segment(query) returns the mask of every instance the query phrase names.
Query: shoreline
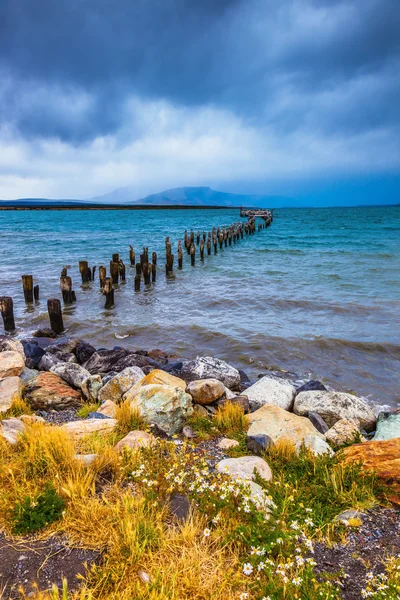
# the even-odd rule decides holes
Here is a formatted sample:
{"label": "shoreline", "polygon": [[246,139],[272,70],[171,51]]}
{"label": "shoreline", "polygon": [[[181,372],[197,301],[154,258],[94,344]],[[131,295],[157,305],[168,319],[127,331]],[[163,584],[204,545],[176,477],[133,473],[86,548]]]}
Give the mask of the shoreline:
{"label": "shoreline", "polygon": [[240,210],[240,206],[209,206],[205,205],[201,206],[197,205],[117,205],[82,205],[50,206],[46,205],[24,206],[15,205],[5,206],[0,203],[0,211],[7,211],[11,210],[20,211],[26,210],[43,211],[52,211],[75,210],[81,211],[84,210],[197,210]]}

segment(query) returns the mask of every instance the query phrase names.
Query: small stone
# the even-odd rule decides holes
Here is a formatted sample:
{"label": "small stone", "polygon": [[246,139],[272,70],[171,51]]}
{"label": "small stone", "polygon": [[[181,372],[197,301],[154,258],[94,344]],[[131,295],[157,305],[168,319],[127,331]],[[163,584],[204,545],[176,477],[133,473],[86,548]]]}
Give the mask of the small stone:
{"label": "small stone", "polygon": [[334,456],[334,452],[331,447],[327,444],[325,440],[320,437],[314,435],[310,435],[305,437],[295,445],[297,453],[300,453],[301,448],[304,446],[309,450],[316,456],[327,454],[330,456]]}
{"label": "small stone", "polygon": [[197,380],[189,383],[186,390],[192,397],[194,402],[201,405],[205,405],[213,403],[224,395],[227,388],[225,388],[224,384],[216,379],[208,378],[210,379]]}
{"label": "small stone", "polygon": [[116,418],[117,410],[117,405],[113,402],[110,400],[105,400],[100,407],[97,412],[110,418]]}
{"label": "small stone", "polygon": [[233,395],[233,397],[227,398],[221,398],[215,403],[218,408],[225,406],[228,402],[234,405],[240,406],[245,414],[249,413],[250,411],[249,398],[245,395]]}
{"label": "small stone", "polygon": [[317,412],[311,411],[307,413],[307,417],[318,431],[323,434],[325,434],[329,429],[329,427],[324,420]]}
{"label": "small stone", "polygon": [[259,456],[263,454],[272,444],[272,439],[268,435],[262,434],[256,435],[247,435],[246,439],[246,443],[248,450],[254,454]]}
{"label": "small stone", "polygon": [[217,448],[222,449],[220,450],[225,450],[239,446],[239,442],[236,440],[228,438],[222,438],[217,444]]}
{"label": "small stone", "polygon": [[0,436],[4,438],[9,444],[14,445],[18,442],[18,438],[23,434],[25,430],[25,426],[23,422],[20,418],[11,417],[7,419],[0,421]]}
{"label": "small stone", "polygon": [[108,419],[112,417],[110,417],[97,411],[94,411],[88,414],[87,419]]}
{"label": "small stone", "polygon": [[327,391],[327,389],[322,382],[321,382],[317,380],[312,380],[307,382],[298,388],[296,390],[297,395],[298,394],[302,392],[309,391]]}
{"label": "small stone", "polygon": [[24,351],[25,357],[25,366],[31,369],[38,369],[41,360],[45,353],[45,350],[39,346],[37,340],[31,341],[27,340],[23,340],[22,343]]}
{"label": "small stone", "polygon": [[105,418],[107,419],[90,419],[74,421],[65,424],[61,427],[74,439],[80,439],[90,434],[95,433],[99,435],[108,434],[113,432],[117,426],[118,422],[114,419]]}
{"label": "small stone", "polygon": [[363,515],[363,513],[357,510],[353,509],[349,509],[341,513],[334,518],[334,522],[341,522],[345,525],[347,526],[351,526],[351,522],[354,521],[359,521],[361,525],[361,523]]}
{"label": "small stone", "polygon": [[193,414],[196,414],[204,418],[208,418],[209,416],[209,414],[206,408],[198,404],[194,404],[193,409]]}
{"label": "small stone", "polygon": [[90,466],[96,459],[98,455],[96,454],[78,454],[74,457],[78,460],[85,466]]}
{"label": "small stone", "polygon": [[22,399],[22,392],[23,386],[20,378],[16,376],[11,376],[13,377],[8,377],[0,381],[0,413],[4,413],[11,408],[13,403]]}
{"label": "small stone", "polygon": [[134,430],[129,433],[115,445],[115,449],[120,452],[125,448],[130,449],[138,449],[144,447],[150,447],[156,443],[156,439],[152,434],[145,431]]}
{"label": "small stone", "polygon": [[339,447],[360,441],[360,424],[358,420],[354,419],[341,419],[334,424],[328,431],[325,436],[327,441],[331,443],[336,447]]}
{"label": "small stone", "polygon": [[0,353],[0,379],[15,376],[19,376],[22,372],[25,366],[25,362],[20,353],[15,351],[4,351]]}
{"label": "small stone", "polygon": [[190,439],[192,438],[196,438],[197,436],[197,435],[190,426],[187,425],[183,427],[182,432],[185,437]]}
{"label": "small stone", "polygon": [[231,458],[225,459],[216,464],[216,469],[221,473],[225,473],[236,479],[249,480],[253,480],[255,476],[254,471],[257,471],[258,475],[267,481],[272,480],[272,472],[267,462],[259,456],[244,456],[237,458]]}

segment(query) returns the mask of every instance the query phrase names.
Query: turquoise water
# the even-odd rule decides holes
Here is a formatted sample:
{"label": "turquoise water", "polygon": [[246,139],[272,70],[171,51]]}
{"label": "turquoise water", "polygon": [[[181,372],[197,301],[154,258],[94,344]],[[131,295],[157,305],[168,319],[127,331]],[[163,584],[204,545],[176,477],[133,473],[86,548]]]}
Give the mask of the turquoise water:
{"label": "turquoise water", "polygon": [[[65,308],[64,319],[69,334],[81,336],[98,346],[123,345],[134,348],[160,348],[188,357],[203,354],[216,355],[242,367],[254,378],[268,368],[289,370],[301,378],[318,377],[337,388],[352,390],[378,404],[396,405],[400,400],[400,207],[277,209],[271,227],[199,262],[192,269],[188,256],[184,255],[184,268],[167,281],[164,269],[164,243],[166,234],[170,236],[175,253],[178,239],[183,237],[184,228],[209,231],[213,226],[229,224],[239,219],[239,210],[63,211],[20,211],[0,212],[0,294],[13,296],[19,337],[47,324],[46,298],[60,297],[59,278],[62,267],[69,264],[77,297],[76,305]],[[98,281],[81,286],[78,260],[88,260],[90,265],[108,264],[114,252],[119,252],[127,266],[127,283],[115,290],[116,307],[106,312]],[[157,283],[138,293],[133,290],[133,270],[128,266],[129,244],[133,244],[138,256],[143,245],[159,254]],[[40,286],[41,302],[29,307],[24,304],[20,276],[30,272]]]}

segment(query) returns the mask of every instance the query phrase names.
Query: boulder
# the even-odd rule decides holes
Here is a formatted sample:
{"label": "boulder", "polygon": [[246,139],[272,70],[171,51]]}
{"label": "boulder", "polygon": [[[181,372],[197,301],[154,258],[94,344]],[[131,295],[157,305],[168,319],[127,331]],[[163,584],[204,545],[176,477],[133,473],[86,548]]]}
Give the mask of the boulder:
{"label": "boulder", "polygon": [[246,389],[246,395],[249,400],[250,410],[254,411],[266,404],[278,406],[286,410],[291,410],[292,408],[295,395],[295,388],[290,383],[265,376],[260,379],[254,384]]}
{"label": "boulder", "polygon": [[0,421],[0,436],[4,438],[9,444],[14,445],[18,442],[18,438],[24,433],[25,429],[25,425],[20,418],[13,417]]}
{"label": "boulder", "polygon": [[201,405],[211,404],[220,398],[225,394],[225,387],[223,383],[216,379],[209,378],[211,379],[196,380],[188,384],[187,391],[192,397],[194,402]]}
{"label": "boulder", "polygon": [[39,363],[39,370],[44,371],[50,371],[52,367],[64,363],[72,363],[77,364],[75,355],[71,353],[48,353],[46,352],[41,359]]}
{"label": "boulder", "polygon": [[328,454],[329,456],[333,456],[334,452],[327,442],[320,437],[313,435],[308,435],[301,441],[297,442],[296,447],[296,451],[299,453],[302,447],[305,446],[309,450],[316,456],[321,455]]}
{"label": "boulder", "polygon": [[327,441],[334,445],[336,447],[340,447],[346,444],[350,444],[356,441],[361,441],[358,439],[360,436],[360,424],[358,420],[342,419],[335,423],[335,425],[329,429],[325,435]]}
{"label": "boulder", "polygon": [[13,351],[4,351],[0,353],[0,379],[7,378],[5,377],[19,376],[22,372],[25,366],[24,360],[19,352]]}
{"label": "boulder", "polygon": [[89,360],[91,356],[95,353],[96,349],[90,344],[81,340],[77,345],[75,349],[75,354],[78,364],[82,365]]}
{"label": "boulder", "polygon": [[322,382],[321,382],[317,380],[312,380],[307,382],[298,388],[296,390],[296,394],[298,394],[302,392],[311,391],[326,391],[327,389]]}
{"label": "boulder", "polygon": [[117,403],[122,399],[123,395],[127,392],[139,381],[146,376],[140,367],[132,366],[134,367],[128,367],[119,373],[118,373],[112,378],[100,389],[98,397],[99,401],[102,402],[109,400]]}
{"label": "boulder", "polygon": [[57,334],[49,328],[45,328],[43,329],[39,329],[33,333],[33,337],[41,339],[43,338],[46,339],[55,339],[57,336]]}
{"label": "boulder", "polygon": [[373,439],[375,441],[380,441],[387,440],[395,438],[400,437],[400,411],[396,411],[391,413],[383,412],[378,415],[377,427],[376,432]]}
{"label": "boulder", "polygon": [[59,377],[55,374],[50,372],[40,372],[37,376],[26,384],[24,391],[24,396],[30,405],[35,410],[46,410],[51,409],[60,410],[71,407],[76,407],[81,405],[81,394],[67,384]]}
{"label": "boulder", "polygon": [[22,344],[19,340],[6,336],[0,336],[0,353],[7,351],[18,352],[25,361],[25,357],[24,348]]}
{"label": "boulder", "polygon": [[137,406],[142,416],[150,423],[157,425],[159,429],[168,435],[174,434],[180,431],[187,419],[193,412],[191,396],[187,394],[180,388],[167,385],[152,384],[141,387],[137,395],[131,401],[133,406]]}
{"label": "boulder", "polygon": [[56,374],[67,383],[73,387],[80,389],[84,381],[89,377],[90,377],[90,373],[80,365],[76,363],[61,363],[51,368],[51,372]]}
{"label": "boulder", "polygon": [[270,437],[264,434],[260,434],[256,435],[252,434],[246,436],[246,444],[248,449],[252,454],[260,456],[272,445],[272,441]]}
{"label": "boulder", "polygon": [[100,375],[91,375],[83,381],[81,386],[81,390],[87,400],[93,403],[97,403],[98,397],[99,392],[103,385],[103,383]]}
{"label": "boulder", "polygon": [[40,347],[36,341],[35,342],[27,341],[23,340],[22,343],[24,351],[25,357],[25,364],[27,368],[34,369],[38,369],[41,360],[45,353],[44,349]]}
{"label": "boulder", "polygon": [[62,425],[62,428],[70,435],[72,439],[80,439],[93,433],[104,435],[113,432],[117,426],[117,421],[114,419],[107,418],[103,419],[92,419],[73,421]]}
{"label": "boulder", "polygon": [[307,417],[320,433],[325,434],[329,429],[329,427],[324,420],[317,412],[311,411],[307,413]]}
{"label": "boulder", "polygon": [[38,370],[25,367],[21,374],[20,373],[20,378],[23,384],[27,383],[29,381],[35,377],[38,373]]}
{"label": "boulder", "polygon": [[149,385],[166,385],[179,388],[183,391],[187,390],[186,389],[186,383],[185,381],[162,370],[154,369],[143,378],[138,381],[135,385],[131,386],[129,390],[123,396],[124,400],[132,400],[139,392],[142,387]]}
{"label": "boulder", "polygon": [[257,472],[259,476],[268,481],[272,479],[272,472],[267,462],[259,456],[244,456],[237,458],[231,458],[225,459],[216,464],[216,469],[221,473],[225,473],[229,475],[234,479],[251,480],[255,479],[255,472]]}
{"label": "boulder", "polygon": [[379,479],[380,479],[390,487],[391,491],[389,495],[389,500],[400,505],[400,437],[382,441],[374,441],[356,444],[340,450],[340,454],[346,463],[357,462],[361,461],[366,469],[375,471]]}
{"label": "boulder", "polygon": [[197,357],[195,360],[182,362],[181,376],[188,381],[193,381],[199,379],[207,379],[212,378],[220,381],[230,389],[235,389],[239,387],[241,379],[239,371],[235,368],[224,361],[213,357]]}
{"label": "boulder", "polygon": [[331,427],[341,419],[358,419],[362,427],[367,431],[373,431],[376,424],[376,417],[370,407],[361,399],[356,396],[349,394],[340,392],[318,391],[312,391],[308,392],[302,392],[296,396],[294,407],[294,412],[298,415],[304,415],[311,411],[317,412],[326,422]]}
{"label": "boulder", "polygon": [[60,339],[47,346],[46,352],[53,354],[74,354],[78,345],[82,342],[77,338],[72,337],[66,338],[64,337]]}
{"label": "boulder", "polygon": [[160,365],[164,365],[168,363],[168,355],[164,352],[158,349],[154,349],[148,352],[148,356],[154,360]]}
{"label": "boulder", "polygon": [[106,373],[111,371],[120,372],[130,366],[137,366],[141,367],[149,364],[148,359],[145,357],[135,354],[123,348],[115,348],[111,350],[98,350],[92,354],[88,360],[83,365],[91,374]]}
{"label": "boulder", "polygon": [[227,438],[223,438],[217,443],[217,447],[221,450],[225,450],[239,446],[239,442],[236,440]]}
{"label": "boulder", "polygon": [[115,445],[115,449],[119,452],[123,451],[125,449],[139,449],[143,447],[148,447],[154,445],[156,442],[156,438],[152,434],[145,431],[134,430],[129,433]]}
{"label": "boulder", "polygon": [[206,408],[198,404],[194,404],[193,409],[193,413],[199,416],[204,418],[208,418],[209,416],[209,414]]}
{"label": "boulder", "polygon": [[116,418],[117,410],[117,406],[114,402],[110,400],[105,400],[100,407],[97,411],[97,412],[110,418]]}
{"label": "boulder", "polygon": [[245,414],[249,413],[250,411],[249,399],[246,395],[240,394],[242,395],[232,395],[234,396],[229,398],[225,397],[220,399],[216,402],[216,406],[219,408],[227,404],[228,402],[232,404],[240,406]]}
{"label": "boulder", "polygon": [[144,371],[146,373],[153,369],[158,367],[157,363],[149,357],[145,357],[142,355],[131,353],[116,362],[113,367],[116,372],[120,372],[129,367],[134,367],[134,366],[142,368]]}
{"label": "boulder", "polygon": [[8,411],[11,407],[14,402],[22,399],[22,388],[23,390],[22,382],[20,378],[16,376],[11,376],[13,377],[8,377],[0,381],[0,413],[4,413]]}
{"label": "boulder", "polygon": [[318,432],[318,431],[307,418],[298,416],[286,411],[278,406],[274,405],[265,405],[247,417],[250,423],[249,429],[247,433],[248,436],[261,435],[266,435],[275,443],[279,441],[287,441],[295,444],[310,435],[315,435],[324,439],[324,436]]}

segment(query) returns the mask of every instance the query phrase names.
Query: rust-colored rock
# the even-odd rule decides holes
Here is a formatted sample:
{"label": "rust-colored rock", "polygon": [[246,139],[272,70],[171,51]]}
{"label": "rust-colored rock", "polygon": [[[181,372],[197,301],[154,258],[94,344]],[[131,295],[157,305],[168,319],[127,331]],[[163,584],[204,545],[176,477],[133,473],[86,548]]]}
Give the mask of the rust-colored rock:
{"label": "rust-colored rock", "polygon": [[390,487],[394,494],[389,494],[389,499],[400,506],[400,438],[395,438],[384,441],[373,441],[359,444],[355,444],[341,451],[341,453],[345,458],[345,462],[357,461],[361,461],[366,469],[374,470],[379,478]]}
{"label": "rust-colored rock", "polygon": [[24,396],[30,405],[35,410],[43,409],[45,410],[50,409],[61,410],[68,407],[75,406],[79,406],[82,402],[80,392],[74,389],[66,383],[60,377],[53,373],[49,372],[41,372],[27,383],[24,392]]}

